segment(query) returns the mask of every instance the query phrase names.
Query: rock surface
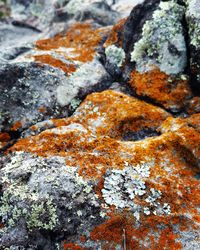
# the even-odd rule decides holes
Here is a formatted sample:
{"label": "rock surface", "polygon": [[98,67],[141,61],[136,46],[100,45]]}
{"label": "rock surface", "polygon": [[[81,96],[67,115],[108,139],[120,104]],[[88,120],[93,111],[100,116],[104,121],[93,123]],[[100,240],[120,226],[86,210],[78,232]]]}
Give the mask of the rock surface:
{"label": "rock surface", "polygon": [[196,0],[187,1],[173,0],[165,1],[155,0],[137,1],[140,4],[131,10],[129,6],[135,5],[136,1],[132,1],[125,6],[123,0],[113,1],[73,0],[63,1],[27,1],[11,0],[8,16],[1,21],[0,58],[0,147],[2,151],[0,159],[0,184],[1,188],[0,209],[0,248],[16,250],[95,249],[103,250],[110,249],[122,250],[127,249],[187,249],[195,250],[200,248],[200,143],[199,53],[200,43],[198,35],[200,25],[199,4]]}

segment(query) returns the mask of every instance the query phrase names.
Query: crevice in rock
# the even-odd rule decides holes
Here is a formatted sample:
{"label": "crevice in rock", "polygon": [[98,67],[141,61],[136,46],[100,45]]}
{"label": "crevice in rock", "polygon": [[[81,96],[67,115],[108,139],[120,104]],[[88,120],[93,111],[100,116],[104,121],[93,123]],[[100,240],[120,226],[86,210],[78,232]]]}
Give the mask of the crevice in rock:
{"label": "crevice in rock", "polygon": [[155,130],[148,128],[147,129],[143,129],[139,131],[136,132],[132,131],[125,131],[127,132],[123,134],[122,137],[124,141],[137,141],[142,140],[147,138],[161,135],[161,133],[160,133]]}

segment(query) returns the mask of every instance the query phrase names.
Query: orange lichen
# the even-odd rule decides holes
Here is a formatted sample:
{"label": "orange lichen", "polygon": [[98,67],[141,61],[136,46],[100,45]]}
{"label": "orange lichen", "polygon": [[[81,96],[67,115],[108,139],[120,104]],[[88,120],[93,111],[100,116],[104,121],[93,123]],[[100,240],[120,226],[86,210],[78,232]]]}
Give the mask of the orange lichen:
{"label": "orange lichen", "polygon": [[16,131],[22,127],[22,122],[21,121],[17,121],[12,125],[11,130],[12,131]]}
{"label": "orange lichen", "polygon": [[0,134],[0,142],[7,142],[11,139],[9,134],[5,132],[1,133]]}
{"label": "orange lichen", "polygon": [[87,249],[80,246],[74,243],[67,243],[65,240],[64,246],[64,250],[87,250]]}
{"label": "orange lichen", "polygon": [[187,80],[184,80],[173,78],[161,71],[157,68],[154,69],[145,73],[140,73],[135,70],[133,70],[131,74],[131,78],[129,82],[131,87],[135,90],[137,95],[147,96],[152,99],[156,102],[161,104],[167,109],[175,107],[176,108],[181,108],[186,105],[186,101],[191,95],[191,91]]}
{"label": "orange lichen", "polygon": [[46,107],[42,106],[41,107],[40,106],[38,110],[40,111],[38,112],[45,113],[46,111]]}
{"label": "orange lichen", "polygon": [[[56,128],[47,130],[37,135],[19,140],[10,150],[31,152],[43,157],[54,156],[60,156],[65,157],[67,166],[79,167],[79,175],[86,179],[94,179],[96,183],[94,189],[100,200],[104,202],[103,191],[106,171],[114,169],[124,170],[125,162],[130,166],[136,167],[149,162],[153,164],[150,170],[150,176],[145,180],[146,194],[139,197],[135,197],[133,202],[142,207],[150,206],[151,215],[140,214],[140,227],[136,222],[135,218],[127,208],[120,212],[110,205],[107,215],[110,219],[94,228],[91,233],[91,239],[102,241],[102,249],[114,249],[116,245],[126,245],[126,249],[161,249],[181,249],[181,243],[182,232],[199,229],[199,218],[197,209],[200,205],[200,189],[199,180],[195,177],[199,172],[200,142],[200,114],[196,114],[188,118],[174,118],[166,112],[159,108],[120,93],[109,90],[89,95],[76,111],[72,117],[64,119],[52,120]],[[155,214],[154,208],[147,204],[146,198],[150,195],[152,187],[162,193],[158,203],[170,205],[170,213],[164,214]],[[126,130],[135,133],[146,128],[160,131],[160,135],[137,141],[122,141]],[[179,226],[179,235],[174,229]]]}
{"label": "orange lichen", "polygon": [[[50,129],[36,136],[19,140],[10,150],[22,150],[32,152],[44,157],[51,155],[70,156],[66,161],[67,165],[72,166],[79,161],[80,168],[79,173],[84,176],[88,176],[98,178],[102,176],[108,167],[123,167],[126,156],[131,157],[132,153],[131,149],[127,150],[126,146],[115,140],[118,139],[123,139],[124,134],[128,131],[136,132],[144,128],[150,128],[154,129],[158,128],[165,119],[170,116],[167,112],[138,100],[127,96],[123,94],[111,91],[105,91],[101,93],[95,93],[87,97],[85,101],[81,105],[79,113],[68,119],[53,120],[55,126],[66,126],[75,123],[82,124],[85,128],[95,126],[95,122],[102,118],[103,119],[96,128],[95,132],[97,137],[92,139],[92,131],[88,131],[88,133],[80,134],[76,131],[70,131],[63,134],[54,134]],[[124,151],[124,157],[118,154],[118,151]],[[92,105],[88,107],[88,103],[92,103]],[[94,149],[98,154],[93,153]],[[96,107],[97,111],[93,111]],[[84,114],[86,110],[88,114]]]}
{"label": "orange lichen", "polygon": [[83,243],[87,242],[86,241],[86,237],[82,235],[81,237],[80,235],[80,241]]}
{"label": "orange lichen", "polygon": [[200,113],[200,97],[195,97],[191,99],[188,104],[187,110],[188,114],[193,115],[191,114]]}
{"label": "orange lichen", "polygon": [[123,29],[124,25],[127,19],[128,18],[124,18],[122,19],[115,25],[113,27],[105,43],[104,42],[104,47],[108,47],[110,45],[115,44],[119,44],[117,45],[122,46],[122,34],[121,36]]}
{"label": "orange lichen", "polygon": [[36,44],[37,49],[43,50],[47,50],[58,49],[61,47],[66,48],[70,48],[71,50],[69,54],[69,52],[65,54],[63,51],[57,52],[63,55],[66,59],[71,60],[75,60],[83,62],[87,62],[92,60],[94,56],[96,48],[97,48],[103,36],[105,36],[108,32],[108,28],[104,28],[94,29],[90,23],[77,23],[73,25],[72,25],[65,34],[59,34],[54,37],[49,39],[41,40],[37,41]]}
{"label": "orange lichen", "polygon": [[34,56],[35,61],[38,62],[50,65],[54,67],[58,68],[62,70],[66,73],[68,74],[72,73],[76,71],[76,67],[72,64],[69,64],[65,63],[62,61],[58,59],[53,57],[53,56],[47,54],[45,55],[38,55]]}
{"label": "orange lichen", "polygon": [[[103,249],[109,249],[114,246],[119,245],[122,247],[126,246],[126,249],[132,249],[137,250],[142,249],[147,250],[151,250],[160,249],[158,250],[170,249],[175,250],[182,249],[181,243],[177,241],[180,236],[173,232],[173,225],[177,224],[181,224],[186,226],[190,224],[187,219],[173,218],[169,221],[162,217],[157,216],[153,216],[146,218],[142,220],[142,224],[139,228],[135,226],[135,221],[133,217],[130,212],[123,212],[123,214],[111,214],[109,219],[104,223],[94,228],[91,232],[90,236],[93,241],[97,240],[111,242],[109,243],[104,243],[102,250]],[[155,238],[154,234],[159,236]]]}

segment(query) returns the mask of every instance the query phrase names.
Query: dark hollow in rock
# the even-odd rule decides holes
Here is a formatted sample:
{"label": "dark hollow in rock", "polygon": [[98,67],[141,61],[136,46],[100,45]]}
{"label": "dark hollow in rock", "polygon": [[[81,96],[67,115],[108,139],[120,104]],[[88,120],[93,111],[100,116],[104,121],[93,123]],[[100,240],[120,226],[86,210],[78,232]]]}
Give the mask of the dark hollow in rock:
{"label": "dark hollow in rock", "polygon": [[127,132],[122,135],[124,141],[136,141],[145,139],[145,138],[157,136],[161,135],[162,134],[158,132],[151,129],[143,129],[141,130],[136,132],[130,131],[125,131]]}

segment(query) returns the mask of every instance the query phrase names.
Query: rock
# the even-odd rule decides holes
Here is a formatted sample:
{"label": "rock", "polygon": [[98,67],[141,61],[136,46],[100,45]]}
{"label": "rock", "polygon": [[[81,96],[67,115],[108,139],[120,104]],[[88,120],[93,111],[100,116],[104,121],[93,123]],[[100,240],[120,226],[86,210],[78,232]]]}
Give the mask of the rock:
{"label": "rock", "polygon": [[114,24],[118,19],[119,21],[119,13],[116,12],[112,10],[106,2],[106,1],[85,0],[72,0],[63,8],[62,12],[67,14],[73,16],[75,20],[80,21],[84,21],[88,19],[92,19],[97,23],[101,25],[109,25]]}
{"label": "rock", "polygon": [[[195,115],[185,119],[175,118],[161,109],[121,93],[109,90],[104,92],[90,94],[70,118],[53,120],[55,128],[46,130],[37,135],[19,140],[10,150],[0,176],[3,194],[0,212],[3,219],[4,226],[1,230],[1,245],[8,247],[43,248],[48,246],[55,250],[56,244],[67,249],[74,246],[90,249],[113,247],[122,248],[124,244],[131,249],[133,245],[139,248],[165,247],[186,249],[189,243],[199,247],[199,243],[195,240],[199,235],[198,215],[199,193],[196,176],[198,172],[200,151],[198,145],[200,137],[199,115]],[[137,141],[133,138],[128,141],[124,138],[127,132],[134,134],[147,128],[157,132],[153,136],[149,134],[148,138],[142,137]]]}
{"label": "rock", "polygon": [[4,62],[15,59],[16,58],[20,55],[27,52],[28,51],[33,47],[33,42],[39,39],[39,33],[36,31],[32,29],[24,27],[18,27],[4,22],[0,22],[0,57],[1,63]]}
{"label": "rock", "polygon": [[[49,119],[53,117],[64,117],[68,116],[70,112],[74,111],[85,96],[92,91],[105,89],[109,83],[109,76],[101,64],[96,58],[90,63],[84,64],[73,74],[68,79],[62,71],[48,66],[43,66],[32,63],[26,63],[6,64],[0,68],[1,95],[1,130],[12,134],[13,132],[22,131],[28,128],[35,123]],[[86,76],[88,72],[90,72],[90,77]],[[13,105],[15,105],[15,109],[13,109]]]}
{"label": "rock", "polygon": [[[120,28],[122,32],[116,33],[116,26],[104,45],[106,49],[115,44],[119,49],[123,49],[126,55],[126,62],[122,66],[120,71],[126,81],[128,80],[136,95],[146,98],[162,106],[166,109],[175,112],[179,111],[187,106],[188,101],[192,96],[192,94],[186,72],[188,63],[187,62],[186,27],[182,25],[184,20],[185,8],[184,6],[173,1],[144,1],[144,3],[137,5],[132,11],[130,15],[123,25],[123,23],[119,24],[118,29]],[[112,65],[107,70],[113,72]],[[109,59],[109,55],[106,59],[106,66]],[[182,95],[178,94],[180,90]],[[145,82],[144,86],[142,82]]]}
{"label": "rock", "polygon": [[0,249],[42,249],[47,250],[64,249],[199,249],[200,173],[200,99],[198,95],[198,32],[199,18],[197,1],[175,0],[164,1],[160,0],[140,1],[127,18],[123,18],[130,9],[120,7],[124,0],[111,0],[96,2],[92,0],[70,0],[36,1],[11,0],[11,11],[12,21],[8,18],[2,22],[0,46],[0,90],[1,94],[0,109],[0,147],[2,151],[0,158]]}
{"label": "rock", "polygon": [[186,18],[188,23],[189,35],[190,56],[190,60],[191,80],[191,84],[194,91],[197,95],[200,95],[200,60],[199,56],[200,48],[200,42],[199,38],[200,34],[200,17],[199,13],[200,9],[200,5],[198,1],[193,0],[191,1],[186,1],[187,5]]}

